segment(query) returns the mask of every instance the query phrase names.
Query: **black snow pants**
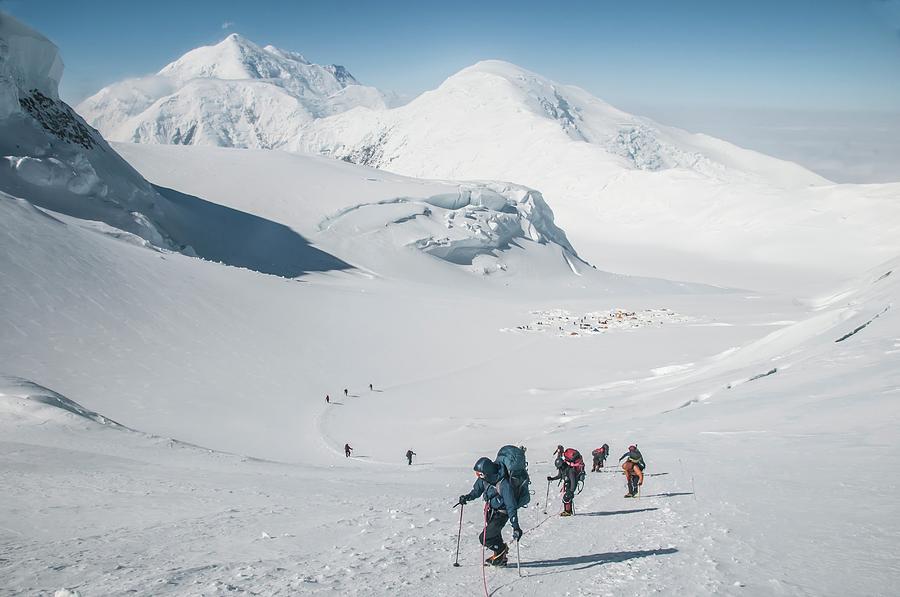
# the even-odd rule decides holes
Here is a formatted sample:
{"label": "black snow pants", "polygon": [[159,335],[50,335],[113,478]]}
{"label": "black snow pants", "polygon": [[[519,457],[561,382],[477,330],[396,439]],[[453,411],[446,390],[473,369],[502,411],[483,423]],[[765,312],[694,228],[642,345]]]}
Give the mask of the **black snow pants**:
{"label": "black snow pants", "polygon": [[563,500],[564,504],[569,504],[573,501],[575,489],[578,481],[578,473],[576,469],[572,467],[569,467],[566,472],[564,478],[564,489]]}
{"label": "black snow pants", "polygon": [[495,554],[500,552],[506,545],[503,540],[502,535],[502,531],[508,520],[508,516],[505,511],[489,508],[487,515],[487,524],[484,530],[478,534],[479,542],[486,547],[494,551]]}

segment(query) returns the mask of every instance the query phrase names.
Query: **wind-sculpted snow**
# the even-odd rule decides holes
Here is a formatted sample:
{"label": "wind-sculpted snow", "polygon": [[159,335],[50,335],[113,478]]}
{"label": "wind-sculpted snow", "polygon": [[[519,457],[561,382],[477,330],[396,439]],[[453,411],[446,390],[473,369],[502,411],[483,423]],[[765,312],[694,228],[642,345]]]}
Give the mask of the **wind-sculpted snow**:
{"label": "wind-sculpted snow", "polygon": [[50,421],[65,421],[65,414],[96,423],[116,428],[125,429],[122,425],[79,404],[52,390],[26,379],[0,374],[0,411],[4,411],[5,417],[19,418],[40,424]]}
{"label": "wind-sculpted snow", "polygon": [[298,53],[281,50],[272,46],[261,47],[237,34],[231,34],[218,44],[192,50],[154,75],[120,82],[105,88],[75,107],[91,124],[99,128],[107,139],[130,142],[277,149],[294,142],[302,126],[314,119],[339,113],[361,106],[384,109],[392,100],[376,89],[360,85],[344,66],[312,64]]}

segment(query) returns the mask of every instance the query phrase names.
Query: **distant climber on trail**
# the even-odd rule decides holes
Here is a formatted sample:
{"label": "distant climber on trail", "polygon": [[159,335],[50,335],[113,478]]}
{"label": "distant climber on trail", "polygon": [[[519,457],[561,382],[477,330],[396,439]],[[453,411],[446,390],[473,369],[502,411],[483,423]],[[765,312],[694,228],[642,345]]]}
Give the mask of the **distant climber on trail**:
{"label": "distant climber on trail", "polygon": [[345,453],[345,457],[349,458],[353,449],[349,444],[345,444],[344,449]]}
{"label": "distant climber on trail", "polygon": [[345,388],[343,391],[346,398],[348,395],[348,389]]}
{"label": "distant climber on trail", "polygon": [[413,456],[416,456],[417,454],[411,450],[406,451],[406,457],[408,461],[408,465],[411,465],[412,463]]}
{"label": "distant climber on trail", "polygon": [[369,385],[369,390],[372,391],[373,391],[373,384],[371,383],[367,384]]}
{"label": "distant climber on trail", "polygon": [[644,477],[643,472],[646,466],[641,453],[638,449],[636,445],[630,445],[627,451],[618,461],[626,460],[621,466],[625,473],[628,487],[628,493],[623,497],[630,498],[636,497],[639,491],[639,487],[642,486]]}
{"label": "distant climber on trail", "polygon": [[330,396],[326,394],[326,395],[325,399],[326,403],[330,404]]}
{"label": "distant climber on trail", "polygon": [[547,476],[548,482],[555,480],[562,480],[563,504],[564,507],[559,516],[572,516],[574,512],[573,502],[577,486],[579,482],[583,482],[585,474],[585,465],[579,452],[572,448],[564,450],[561,455],[556,458],[555,465],[557,469],[557,476]]}
{"label": "distant climber on trail", "polygon": [[592,472],[599,472],[604,466],[605,461],[609,454],[609,446],[604,443],[601,447],[592,451],[593,464],[592,467]]}
{"label": "distant climber on trail", "polygon": [[529,484],[524,453],[514,446],[505,446],[499,451],[496,463],[487,457],[478,458],[473,468],[477,478],[470,493],[459,496],[458,505],[464,505],[482,495],[485,502],[484,520],[486,525],[479,533],[479,543],[493,551],[493,555],[486,559],[485,564],[493,566],[506,566],[509,547],[503,540],[502,530],[508,520],[513,528],[512,539],[517,542],[523,534],[518,519],[518,509],[525,506],[530,499]]}

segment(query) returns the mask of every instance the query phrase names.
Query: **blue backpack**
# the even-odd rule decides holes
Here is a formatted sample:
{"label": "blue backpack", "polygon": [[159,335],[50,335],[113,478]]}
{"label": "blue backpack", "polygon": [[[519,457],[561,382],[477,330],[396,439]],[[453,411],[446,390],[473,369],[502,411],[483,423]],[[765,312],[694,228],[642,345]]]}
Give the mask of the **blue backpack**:
{"label": "blue backpack", "polygon": [[518,508],[526,507],[530,500],[530,478],[527,471],[527,462],[524,450],[512,445],[506,445],[499,450],[495,461],[500,469],[501,480],[508,477],[516,499]]}

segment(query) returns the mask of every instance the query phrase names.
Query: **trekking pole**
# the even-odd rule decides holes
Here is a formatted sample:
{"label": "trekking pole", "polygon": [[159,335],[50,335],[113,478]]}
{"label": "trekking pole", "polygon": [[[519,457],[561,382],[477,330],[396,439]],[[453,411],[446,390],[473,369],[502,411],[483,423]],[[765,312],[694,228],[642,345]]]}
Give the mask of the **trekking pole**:
{"label": "trekking pole", "polygon": [[548,506],[547,504],[549,500],[549,493],[550,483],[548,480],[547,485],[547,490],[544,503],[543,514],[546,515],[547,513]]}
{"label": "trekking pole", "polygon": [[[482,546],[482,560],[484,560],[486,545],[487,518],[489,506],[488,502],[485,502],[484,509],[484,526],[481,540]],[[482,567],[483,577],[483,582],[485,597],[490,597],[487,585],[486,578],[486,565]]]}
{"label": "trekking pole", "polygon": [[519,546],[520,544],[520,540],[516,540],[517,554],[517,566],[518,576],[522,578],[521,565],[520,554],[520,550]]}
{"label": "trekking pole", "polygon": [[456,556],[455,561],[453,565],[455,567],[461,567],[458,561],[459,555],[460,544],[463,515],[464,504],[460,504],[460,512],[459,527],[457,545]]}

